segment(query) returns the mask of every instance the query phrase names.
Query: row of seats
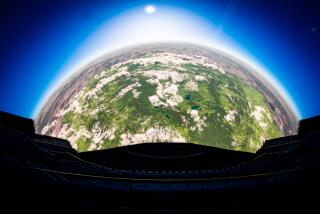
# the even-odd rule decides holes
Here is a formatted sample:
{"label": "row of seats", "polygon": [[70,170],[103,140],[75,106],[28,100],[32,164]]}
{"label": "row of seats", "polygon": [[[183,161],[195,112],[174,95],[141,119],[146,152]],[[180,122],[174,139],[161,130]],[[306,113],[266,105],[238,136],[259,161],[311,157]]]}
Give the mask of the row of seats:
{"label": "row of seats", "polygon": [[48,144],[55,146],[63,147],[69,149],[71,149],[72,148],[70,144],[67,140],[56,138],[51,137],[42,135],[35,135],[35,137],[33,139],[34,142]]}

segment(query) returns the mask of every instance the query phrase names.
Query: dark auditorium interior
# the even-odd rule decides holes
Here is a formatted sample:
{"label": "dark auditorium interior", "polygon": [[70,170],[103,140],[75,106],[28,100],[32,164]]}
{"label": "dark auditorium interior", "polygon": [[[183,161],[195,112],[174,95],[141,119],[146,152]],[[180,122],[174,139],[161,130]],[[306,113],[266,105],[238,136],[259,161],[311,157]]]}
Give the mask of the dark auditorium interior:
{"label": "dark auditorium interior", "polygon": [[320,116],[301,120],[297,135],[290,136],[267,140],[260,150],[255,153],[233,151],[189,143],[185,144],[173,143],[141,144],[121,147],[104,150],[79,153],[73,149],[67,140],[36,134],[33,120],[4,112],[0,112],[0,149],[2,209],[37,211],[49,210],[54,211],[76,210],[85,211],[103,210],[107,213],[130,213],[134,212],[161,213],[218,213],[231,211],[244,212],[269,212],[297,210],[310,211],[317,208],[319,191],[320,135]]}

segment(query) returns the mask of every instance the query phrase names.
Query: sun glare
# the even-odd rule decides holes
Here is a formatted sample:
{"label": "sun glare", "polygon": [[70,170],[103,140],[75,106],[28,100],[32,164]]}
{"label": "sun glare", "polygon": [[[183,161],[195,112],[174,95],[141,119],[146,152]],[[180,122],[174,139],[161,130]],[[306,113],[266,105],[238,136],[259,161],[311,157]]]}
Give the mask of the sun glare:
{"label": "sun glare", "polygon": [[153,5],[149,5],[145,7],[145,12],[151,14],[155,12],[156,10],[156,9]]}

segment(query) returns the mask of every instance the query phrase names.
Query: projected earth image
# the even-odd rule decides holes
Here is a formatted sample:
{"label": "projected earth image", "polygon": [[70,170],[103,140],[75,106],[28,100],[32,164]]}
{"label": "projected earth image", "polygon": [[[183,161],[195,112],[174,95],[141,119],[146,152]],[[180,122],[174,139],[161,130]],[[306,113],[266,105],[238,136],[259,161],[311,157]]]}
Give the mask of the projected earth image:
{"label": "projected earth image", "polygon": [[158,43],[138,46],[116,51],[99,58],[79,70],[57,89],[43,107],[36,119],[36,128],[39,133],[69,140],[72,146],[79,151],[86,151],[97,150],[142,143],[164,143],[169,142],[192,143],[218,147],[226,149],[255,152],[262,146],[265,140],[273,138],[296,133],[298,123],[297,117],[281,95],[258,73],[238,60],[219,51],[196,45],[180,43],[170,43],[162,44]]}

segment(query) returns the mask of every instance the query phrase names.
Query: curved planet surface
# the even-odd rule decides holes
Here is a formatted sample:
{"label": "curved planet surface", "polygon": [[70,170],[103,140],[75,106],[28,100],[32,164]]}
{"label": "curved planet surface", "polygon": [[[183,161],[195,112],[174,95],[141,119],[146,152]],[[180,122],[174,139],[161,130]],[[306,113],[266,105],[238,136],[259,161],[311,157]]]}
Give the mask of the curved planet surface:
{"label": "curved planet surface", "polygon": [[57,90],[53,94],[43,107],[36,119],[36,128],[40,133],[69,140],[72,146],[79,151],[88,151],[142,143],[171,142],[194,143],[235,150],[254,152],[260,148],[265,140],[295,133],[298,125],[298,119],[286,101],[274,87],[256,71],[233,57],[219,51],[196,45],[181,43],[155,43],[126,48],[100,57],[78,71],[72,76]]}

